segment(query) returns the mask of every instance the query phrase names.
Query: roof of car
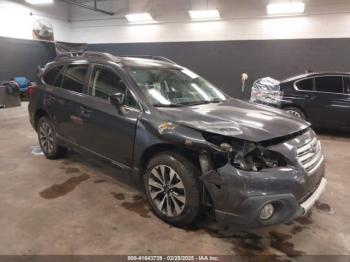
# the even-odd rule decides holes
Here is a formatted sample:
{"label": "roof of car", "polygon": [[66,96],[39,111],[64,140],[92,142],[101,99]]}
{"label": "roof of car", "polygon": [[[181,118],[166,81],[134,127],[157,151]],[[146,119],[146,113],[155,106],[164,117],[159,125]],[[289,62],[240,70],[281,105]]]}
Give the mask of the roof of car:
{"label": "roof of car", "polygon": [[56,57],[56,61],[72,61],[85,59],[87,60],[92,59],[96,59],[105,61],[109,61],[121,64],[127,67],[143,67],[141,68],[150,67],[162,67],[166,68],[173,67],[180,67],[176,63],[167,58],[161,56],[145,55],[116,56],[108,53],[94,52],[85,52],[81,54],[77,54],[65,53],[61,54]]}
{"label": "roof of car", "polygon": [[312,72],[300,74],[287,78],[281,81],[281,83],[284,83],[298,80],[304,78],[312,77],[317,76],[335,75],[349,75],[350,77],[350,72],[333,71],[326,71],[322,72]]}

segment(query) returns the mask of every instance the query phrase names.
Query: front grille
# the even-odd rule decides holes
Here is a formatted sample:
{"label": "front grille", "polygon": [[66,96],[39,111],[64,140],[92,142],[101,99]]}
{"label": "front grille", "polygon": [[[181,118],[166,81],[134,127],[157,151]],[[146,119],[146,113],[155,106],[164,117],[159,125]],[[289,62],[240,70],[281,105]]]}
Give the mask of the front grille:
{"label": "front grille", "polygon": [[304,144],[303,145],[298,147],[297,152],[297,157],[298,161],[303,168],[307,173],[312,173],[318,166],[321,162],[323,158],[323,156],[320,142],[318,141],[316,137],[310,139]]}

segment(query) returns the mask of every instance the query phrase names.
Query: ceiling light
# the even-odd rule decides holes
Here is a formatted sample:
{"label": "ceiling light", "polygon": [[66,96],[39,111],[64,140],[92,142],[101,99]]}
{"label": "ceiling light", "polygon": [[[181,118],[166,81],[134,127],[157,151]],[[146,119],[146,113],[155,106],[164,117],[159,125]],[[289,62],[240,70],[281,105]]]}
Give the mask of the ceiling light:
{"label": "ceiling light", "polygon": [[134,13],[132,14],[128,14],[125,16],[130,23],[145,23],[154,22],[153,18],[152,17],[149,13]]}
{"label": "ceiling light", "polygon": [[201,20],[214,19],[218,19],[220,18],[220,14],[218,10],[216,9],[212,9],[214,10],[189,10],[189,13],[192,20]]}
{"label": "ceiling light", "polygon": [[303,13],[305,8],[305,4],[302,2],[289,2],[287,3],[272,3],[267,5],[267,13],[270,15],[275,15],[292,14]]}
{"label": "ceiling light", "polygon": [[52,4],[53,2],[53,0],[25,0],[27,3],[35,5],[44,4]]}

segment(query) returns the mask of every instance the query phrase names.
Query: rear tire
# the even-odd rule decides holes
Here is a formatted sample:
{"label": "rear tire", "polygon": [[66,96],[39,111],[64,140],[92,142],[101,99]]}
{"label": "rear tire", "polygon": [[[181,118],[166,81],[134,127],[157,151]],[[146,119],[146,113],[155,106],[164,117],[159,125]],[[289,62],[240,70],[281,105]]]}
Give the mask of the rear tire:
{"label": "rear tire", "polygon": [[66,153],[68,148],[58,145],[55,131],[53,125],[51,121],[48,117],[44,116],[39,119],[37,128],[38,138],[41,149],[46,157],[46,158],[51,159],[55,159],[63,157]]}
{"label": "rear tire", "polygon": [[304,120],[306,119],[305,115],[299,108],[295,107],[291,107],[293,106],[289,107],[285,107],[284,110],[285,111],[290,114],[296,117]]}
{"label": "rear tire", "polygon": [[199,169],[188,160],[185,158],[173,152],[165,152],[159,154],[152,158],[148,164],[144,177],[144,183],[146,195],[154,213],[161,219],[170,224],[183,227],[192,223],[196,220],[201,206],[200,197],[200,190],[198,178],[200,174]]}

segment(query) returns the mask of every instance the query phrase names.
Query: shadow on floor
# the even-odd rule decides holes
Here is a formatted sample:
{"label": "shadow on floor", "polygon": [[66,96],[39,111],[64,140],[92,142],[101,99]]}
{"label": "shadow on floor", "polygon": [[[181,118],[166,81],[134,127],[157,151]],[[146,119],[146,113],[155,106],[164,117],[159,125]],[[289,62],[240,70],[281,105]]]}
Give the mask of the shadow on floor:
{"label": "shadow on floor", "polygon": [[[63,164],[68,167],[66,169],[68,170],[71,165],[75,163],[79,163],[83,165],[97,169],[101,173],[108,176],[121,183],[134,188],[142,194],[143,194],[143,186],[141,178],[132,174],[131,172],[128,172],[111,164],[111,163],[102,159],[96,158],[86,155],[82,155],[73,151],[69,151],[63,160]],[[102,183],[107,181],[101,180],[96,180],[95,183]]]}

